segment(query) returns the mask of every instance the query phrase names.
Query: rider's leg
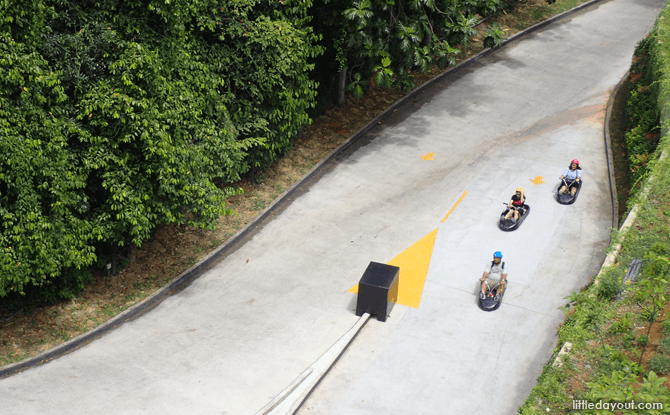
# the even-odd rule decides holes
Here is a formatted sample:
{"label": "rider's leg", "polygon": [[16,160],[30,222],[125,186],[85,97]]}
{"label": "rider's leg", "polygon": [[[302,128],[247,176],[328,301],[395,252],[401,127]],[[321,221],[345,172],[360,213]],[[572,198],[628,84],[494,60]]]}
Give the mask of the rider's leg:
{"label": "rider's leg", "polygon": [[503,294],[505,288],[505,284],[502,284],[502,283],[497,286],[496,293],[494,300],[497,301],[499,301]]}
{"label": "rider's leg", "polygon": [[494,296],[493,292],[495,291],[497,293],[499,292],[501,284],[497,281],[489,281],[489,294],[492,298]]}
{"label": "rider's leg", "polygon": [[499,283],[497,290],[497,294],[502,295],[503,291],[504,292],[506,285],[501,283],[500,285]]}

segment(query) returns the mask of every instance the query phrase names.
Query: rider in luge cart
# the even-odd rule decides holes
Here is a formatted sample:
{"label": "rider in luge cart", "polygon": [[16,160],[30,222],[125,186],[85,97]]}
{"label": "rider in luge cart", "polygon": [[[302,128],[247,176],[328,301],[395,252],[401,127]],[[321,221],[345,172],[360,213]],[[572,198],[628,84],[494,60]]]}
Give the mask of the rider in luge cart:
{"label": "rider in luge cart", "polygon": [[577,159],[573,159],[570,164],[569,168],[566,168],[560,178],[566,183],[561,187],[560,192],[562,194],[569,190],[573,198],[577,191],[578,186],[581,182],[581,167],[579,167],[579,162]]}
{"label": "rider in luge cart", "polygon": [[515,194],[511,198],[509,205],[509,212],[505,216],[505,220],[508,220],[513,215],[514,222],[518,221],[519,217],[519,212],[523,207],[526,201],[523,188],[517,188]]}
{"label": "rider in luge cart", "polygon": [[481,286],[480,299],[485,299],[488,291],[490,296],[493,296],[492,291],[496,290],[494,301],[498,301],[502,295],[506,285],[507,273],[505,270],[505,264],[502,260],[502,254],[500,251],[496,251],[493,255],[493,260],[487,263],[486,269],[483,274],[482,278],[479,280],[482,282]]}

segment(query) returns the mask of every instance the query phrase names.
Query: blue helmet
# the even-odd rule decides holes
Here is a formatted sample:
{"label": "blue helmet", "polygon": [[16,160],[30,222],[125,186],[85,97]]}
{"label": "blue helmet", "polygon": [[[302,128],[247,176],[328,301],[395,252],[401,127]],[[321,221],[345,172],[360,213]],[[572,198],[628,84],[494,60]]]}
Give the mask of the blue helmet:
{"label": "blue helmet", "polygon": [[503,256],[501,252],[500,251],[496,251],[495,253],[494,251],[493,257],[496,258],[502,258]]}

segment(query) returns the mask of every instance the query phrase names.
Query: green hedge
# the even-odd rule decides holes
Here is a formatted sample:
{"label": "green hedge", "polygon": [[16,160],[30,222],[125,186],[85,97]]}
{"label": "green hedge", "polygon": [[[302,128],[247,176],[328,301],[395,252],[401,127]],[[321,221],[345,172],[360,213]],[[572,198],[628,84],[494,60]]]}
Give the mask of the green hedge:
{"label": "green hedge", "polygon": [[309,80],[309,59],[321,52],[305,18],[310,2],[286,1],[263,9],[254,0],[166,2],[162,0],[47,0],[11,1],[0,2],[0,173],[0,298],[7,299],[1,305],[14,307],[22,296],[35,295],[35,288],[44,287],[46,298],[67,298],[88,279],[85,269],[130,243],[140,246],[162,222],[211,228],[220,216],[230,213],[224,201],[237,190],[218,188],[217,184],[234,182],[253,167],[265,167],[286,151],[297,131],[310,121],[306,111],[315,104],[315,83]]}

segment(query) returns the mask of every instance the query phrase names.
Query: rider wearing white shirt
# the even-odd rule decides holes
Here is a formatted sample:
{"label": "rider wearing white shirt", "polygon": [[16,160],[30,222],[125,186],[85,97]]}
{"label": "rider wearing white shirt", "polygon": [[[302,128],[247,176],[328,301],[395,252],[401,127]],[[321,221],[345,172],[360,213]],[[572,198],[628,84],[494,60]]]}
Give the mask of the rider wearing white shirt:
{"label": "rider wearing white shirt", "polygon": [[506,285],[507,273],[505,269],[505,264],[502,260],[502,254],[500,251],[496,251],[493,256],[493,260],[487,263],[486,268],[480,281],[482,282],[481,287],[480,299],[484,299],[486,295],[487,290],[492,290],[498,287],[495,297],[496,301],[501,297]]}

